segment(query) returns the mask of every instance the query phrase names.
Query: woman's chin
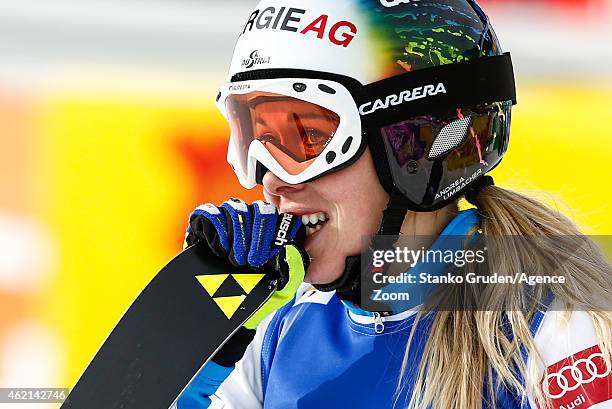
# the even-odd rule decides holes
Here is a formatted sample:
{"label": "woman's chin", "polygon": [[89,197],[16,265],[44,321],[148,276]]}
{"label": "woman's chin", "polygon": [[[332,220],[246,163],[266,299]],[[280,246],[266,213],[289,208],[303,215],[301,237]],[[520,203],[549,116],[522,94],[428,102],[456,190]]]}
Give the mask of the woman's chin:
{"label": "woman's chin", "polygon": [[338,279],[341,275],[344,267],[340,266],[332,265],[332,263],[323,263],[324,260],[316,259],[312,260],[306,274],[304,281],[311,284],[328,284]]}

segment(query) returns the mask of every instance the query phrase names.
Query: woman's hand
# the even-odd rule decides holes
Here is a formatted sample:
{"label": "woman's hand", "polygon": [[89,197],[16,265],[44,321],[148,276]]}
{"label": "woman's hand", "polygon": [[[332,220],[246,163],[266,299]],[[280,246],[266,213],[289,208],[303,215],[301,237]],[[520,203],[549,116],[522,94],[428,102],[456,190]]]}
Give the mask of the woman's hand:
{"label": "woman's hand", "polygon": [[265,317],[291,300],[304,277],[310,259],[301,245],[305,237],[305,230],[299,218],[288,214],[279,214],[273,205],[258,200],[250,205],[239,199],[230,199],[218,207],[210,203],[197,207],[190,217],[185,242],[185,247],[201,241],[205,242],[213,255],[228,262],[231,266],[245,269],[254,273],[275,273],[278,277],[278,291],[243,325],[248,329],[254,329]]}

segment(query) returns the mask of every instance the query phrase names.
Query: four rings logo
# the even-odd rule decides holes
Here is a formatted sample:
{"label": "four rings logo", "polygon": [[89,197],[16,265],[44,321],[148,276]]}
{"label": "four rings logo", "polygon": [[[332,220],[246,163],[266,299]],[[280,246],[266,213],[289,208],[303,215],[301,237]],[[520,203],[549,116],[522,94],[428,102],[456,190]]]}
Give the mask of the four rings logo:
{"label": "four rings logo", "polygon": [[247,68],[251,68],[256,65],[259,65],[266,64],[270,63],[271,59],[270,57],[261,57],[258,50],[255,50],[250,54],[248,58],[247,58],[242,61],[242,67]]}
{"label": "four rings logo", "polygon": [[[577,390],[582,386],[596,382],[600,380],[607,384],[605,380],[610,374],[610,367],[607,362],[605,356],[600,352],[598,347],[594,347],[580,353],[555,365],[566,364],[560,368],[555,368],[553,372],[548,374],[544,379],[542,383],[542,389],[545,395],[552,399],[561,400],[568,393]],[[576,398],[583,401],[585,397],[581,395]],[[588,356],[575,359],[579,356],[585,356],[588,352]],[[573,400],[576,396],[567,397]],[[604,400],[608,399],[606,396]]]}

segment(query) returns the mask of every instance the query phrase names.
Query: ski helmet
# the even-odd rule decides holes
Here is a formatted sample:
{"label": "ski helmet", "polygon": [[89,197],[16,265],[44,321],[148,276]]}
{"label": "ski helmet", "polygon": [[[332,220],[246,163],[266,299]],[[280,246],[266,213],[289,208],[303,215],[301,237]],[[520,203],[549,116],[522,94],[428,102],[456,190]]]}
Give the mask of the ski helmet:
{"label": "ski helmet", "polygon": [[[350,165],[369,146],[380,183],[391,196],[379,230],[382,235],[398,235],[407,210],[434,211],[458,199],[472,185],[500,162],[508,147],[511,107],[516,101],[514,77],[510,55],[503,53],[487,16],[474,0],[263,0],[249,16],[239,36],[230,70],[229,83],[223,86],[217,96],[217,105],[229,122],[231,130],[228,159],[244,188],[254,188],[268,169],[287,183],[295,184],[307,182]],[[361,255],[347,258],[344,274],[332,284],[315,286],[322,291],[336,290],[342,298],[355,300],[363,265]]]}
{"label": "ski helmet", "polygon": [[[217,97],[218,106],[230,123],[231,133],[228,159],[243,186],[251,188],[260,182],[267,169],[288,183],[295,184],[309,181],[348,165],[357,159],[366,146],[370,147],[381,184],[389,193],[398,192],[407,208],[417,211],[436,210],[457,199],[471,182],[483,175],[499,163],[508,146],[511,107],[515,100],[514,78],[509,54],[503,54],[496,36],[483,10],[473,0],[312,0],[263,0],[250,14],[237,42],[230,70],[230,82],[222,87]],[[283,132],[260,124],[266,116],[270,122],[278,122],[279,115],[283,116]]]}

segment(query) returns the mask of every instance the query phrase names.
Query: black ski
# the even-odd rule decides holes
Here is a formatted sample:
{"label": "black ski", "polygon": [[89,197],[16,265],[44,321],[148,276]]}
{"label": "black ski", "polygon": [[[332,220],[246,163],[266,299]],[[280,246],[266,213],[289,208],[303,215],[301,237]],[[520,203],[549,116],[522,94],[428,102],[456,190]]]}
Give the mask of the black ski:
{"label": "black ski", "polygon": [[180,253],[158,273],[135,300],[108,337],[62,405],[60,409],[168,409],[198,371],[228,339],[273,293],[276,287],[276,281],[272,275],[255,274],[232,270],[207,253],[206,245],[197,244]]}

